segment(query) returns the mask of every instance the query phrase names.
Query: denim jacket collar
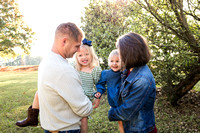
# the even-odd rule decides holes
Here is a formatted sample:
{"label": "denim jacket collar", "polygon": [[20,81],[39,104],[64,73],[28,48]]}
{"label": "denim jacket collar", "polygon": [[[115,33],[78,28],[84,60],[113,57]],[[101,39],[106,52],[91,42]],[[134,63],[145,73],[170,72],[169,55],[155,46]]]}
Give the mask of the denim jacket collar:
{"label": "denim jacket collar", "polygon": [[[122,73],[122,81],[125,81],[125,80],[130,83],[131,83],[131,81],[137,76],[138,73],[139,73],[140,69],[142,69],[144,66],[143,67],[135,67],[135,68],[134,67],[130,74],[129,75],[127,78],[128,70],[126,69],[123,71],[123,73]],[[145,66],[146,66],[146,65]]]}

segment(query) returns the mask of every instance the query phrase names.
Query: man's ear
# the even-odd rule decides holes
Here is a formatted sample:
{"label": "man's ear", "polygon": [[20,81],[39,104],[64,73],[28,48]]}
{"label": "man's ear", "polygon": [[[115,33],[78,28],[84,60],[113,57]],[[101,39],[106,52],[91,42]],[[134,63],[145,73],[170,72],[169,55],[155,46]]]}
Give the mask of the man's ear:
{"label": "man's ear", "polygon": [[68,37],[64,37],[64,39],[63,37],[61,41],[63,42],[61,42],[63,47],[68,39],[66,38]]}
{"label": "man's ear", "polygon": [[70,40],[69,36],[66,36],[62,38],[62,45],[63,47],[66,43],[67,42],[71,41]]}

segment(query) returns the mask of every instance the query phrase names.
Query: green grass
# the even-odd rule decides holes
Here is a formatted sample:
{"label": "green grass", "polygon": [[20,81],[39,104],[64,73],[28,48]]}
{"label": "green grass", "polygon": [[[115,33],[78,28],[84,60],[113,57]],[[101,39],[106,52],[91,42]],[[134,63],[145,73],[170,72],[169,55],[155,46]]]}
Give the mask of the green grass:
{"label": "green grass", "polygon": [[199,91],[200,93],[200,81],[194,86],[194,90]]}
{"label": "green grass", "polygon": [[[36,127],[30,127],[20,128],[15,125],[16,121],[21,120],[27,117],[27,109],[32,103],[35,93],[37,89],[37,70],[32,72],[0,72],[0,129],[0,133],[42,133],[44,132],[40,125]],[[182,105],[178,107],[171,107],[169,103],[166,99],[167,98],[163,96],[157,98],[155,105],[156,125],[158,129],[158,132],[165,133],[173,132],[174,133],[186,133],[190,132],[192,133],[196,132],[200,132],[200,113],[199,106],[187,105]],[[89,128],[89,133],[114,133],[118,132],[118,122],[109,122],[107,115],[109,108],[110,108],[108,104],[106,96],[103,96],[99,108],[95,109],[92,114],[88,124]],[[195,90],[200,90],[200,82],[195,86]]]}
{"label": "green grass", "polygon": [[39,128],[34,127],[22,128],[17,127],[15,124],[17,120],[23,120],[27,115],[26,109],[32,104],[33,97],[37,89],[37,71],[32,71],[34,72],[0,72],[0,113],[1,111],[0,118],[0,132],[5,133],[39,133],[44,131],[39,127]]}
{"label": "green grass", "polygon": [[[27,127],[21,128],[15,125],[16,121],[21,120],[22,120],[27,117],[27,109],[32,103],[34,96],[34,95],[37,90],[37,71],[32,71],[34,72],[0,72],[0,109],[1,113],[0,118],[0,133],[42,133],[44,132],[40,125],[36,127]],[[109,107],[105,97],[102,99],[101,105],[98,109],[94,110],[89,121],[89,132],[93,133],[94,132],[109,132],[113,133],[114,132],[118,132],[117,122],[109,122],[107,118],[107,113],[110,107]]]}

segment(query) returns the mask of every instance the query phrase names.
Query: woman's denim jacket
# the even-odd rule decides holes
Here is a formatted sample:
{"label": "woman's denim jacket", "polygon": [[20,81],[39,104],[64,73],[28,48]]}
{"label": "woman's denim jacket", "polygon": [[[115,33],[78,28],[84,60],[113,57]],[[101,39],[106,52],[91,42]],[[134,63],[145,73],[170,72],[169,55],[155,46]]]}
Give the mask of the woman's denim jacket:
{"label": "woman's denim jacket", "polygon": [[119,106],[115,108],[111,108],[108,113],[108,117],[110,121],[123,121],[123,124],[125,133],[147,133],[153,130],[155,126],[154,105],[156,93],[156,88],[154,78],[148,66],[144,64],[144,66],[134,68],[131,72],[127,78],[126,79],[127,74],[127,70],[124,71],[122,75],[122,83],[120,88],[119,99]]}

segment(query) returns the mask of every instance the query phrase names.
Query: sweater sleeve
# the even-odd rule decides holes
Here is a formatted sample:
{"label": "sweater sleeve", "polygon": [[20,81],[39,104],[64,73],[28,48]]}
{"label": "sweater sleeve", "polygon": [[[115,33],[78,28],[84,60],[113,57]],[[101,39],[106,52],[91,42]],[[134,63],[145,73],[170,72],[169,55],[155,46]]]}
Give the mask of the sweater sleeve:
{"label": "sweater sleeve", "polygon": [[105,70],[101,72],[101,76],[100,79],[96,85],[97,91],[97,92],[101,92],[99,93],[104,94],[106,90],[106,85],[105,87],[106,83],[106,71]]}
{"label": "sweater sleeve", "polygon": [[69,63],[72,67],[73,66],[74,69],[76,69],[75,66],[76,66],[76,62],[74,60],[70,60]]}
{"label": "sweater sleeve", "polygon": [[75,114],[76,114],[82,117],[90,115],[90,114],[92,111],[93,107],[91,102],[84,93],[82,88],[80,79],[78,75],[79,74],[77,74],[73,72],[66,72],[62,74],[62,75],[57,82],[58,82],[57,84],[58,86],[57,91],[62,98],[67,102]]}

